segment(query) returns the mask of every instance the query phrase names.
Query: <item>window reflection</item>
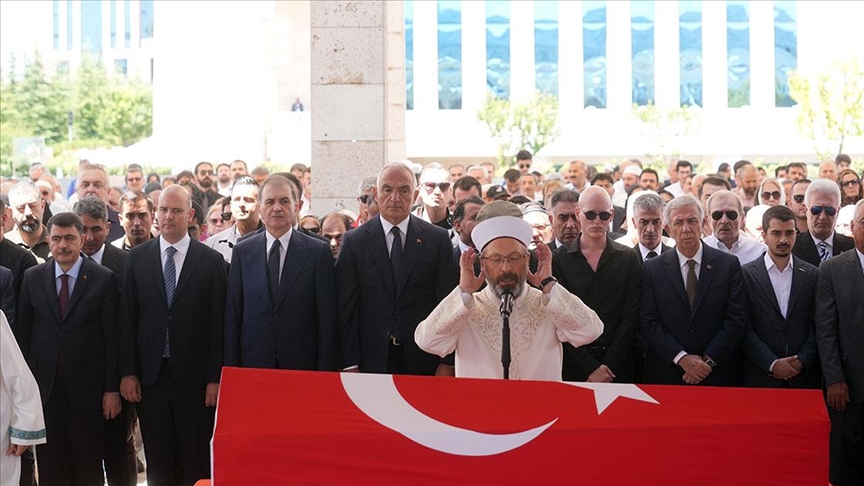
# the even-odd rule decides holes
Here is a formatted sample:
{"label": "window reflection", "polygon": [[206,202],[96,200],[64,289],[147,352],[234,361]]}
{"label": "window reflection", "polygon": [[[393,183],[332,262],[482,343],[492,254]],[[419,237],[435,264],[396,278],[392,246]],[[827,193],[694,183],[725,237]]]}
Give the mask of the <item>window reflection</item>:
{"label": "window reflection", "polygon": [[729,108],[750,105],[750,38],[749,1],[727,1],[726,9],[727,13],[727,40],[728,104]]}
{"label": "window reflection", "polygon": [[437,20],[438,34],[438,89],[439,109],[461,109],[462,101],[462,63],[461,8],[461,1],[438,1],[437,6],[438,16]]}
{"label": "window reflection", "polygon": [[584,93],[585,107],[592,106],[599,108],[606,108],[607,98],[606,59],[606,1],[582,1],[583,15],[584,81]]}
{"label": "window reflection", "polygon": [[796,1],[775,1],[774,5],[775,81],[775,107],[788,107],[796,104],[789,94],[788,77],[789,72],[797,67],[797,22]]}
{"label": "window reflection", "polygon": [[487,85],[493,94],[500,98],[509,98],[510,92],[510,1],[491,0],[486,2],[486,61]]}
{"label": "window reflection", "polygon": [[535,65],[535,86],[538,91],[558,96],[558,66],[559,58],[558,35],[559,30],[558,21],[558,1],[534,1]]}
{"label": "window reflection", "polygon": [[679,6],[679,40],[680,80],[680,102],[681,106],[693,105],[702,106],[702,90],[703,76],[702,53],[702,1],[680,1]]}
{"label": "window reflection", "polygon": [[631,1],[632,71],[632,102],[639,105],[647,105],[654,100],[655,83],[654,68],[654,2],[638,1]]}

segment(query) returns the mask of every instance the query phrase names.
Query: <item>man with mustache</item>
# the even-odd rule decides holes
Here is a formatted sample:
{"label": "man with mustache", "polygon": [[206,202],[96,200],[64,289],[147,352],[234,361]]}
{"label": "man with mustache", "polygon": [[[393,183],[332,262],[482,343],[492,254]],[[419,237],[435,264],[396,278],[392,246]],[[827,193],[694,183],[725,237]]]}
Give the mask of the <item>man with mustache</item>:
{"label": "man with mustache", "polygon": [[128,251],[132,248],[148,241],[153,237],[151,231],[153,224],[153,202],[140,191],[128,191],[120,198],[120,220],[125,232],[125,236],[112,242],[112,246]]}
{"label": "man with mustache", "polygon": [[763,237],[768,249],[761,257],[741,267],[748,291],[750,324],[746,332],[742,348],[746,357],[743,364],[743,385],[764,388],[819,388],[821,377],[816,342],[814,316],[818,268],[792,255],[792,248],[796,240],[795,213],[785,206],[775,206],[765,212],[762,219]]}
{"label": "man with mustache", "polygon": [[214,173],[212,164],[203,160],[197,164],[194,171],[195,183],[204,195],[204,199],[201,205],[203,210],[211,206],[220,198],[220,194],[213,189],[213,182]]}
{"label": "man with mustache", "polygon": [[734,192],[723,190],[712,194],[707,201],[708,216],[711,221],[713,233],[704,239],[705,244],[711,247],[736,256],[742,265],[746,264],[758,258],[766,249],[765,245],[742,235],[740,231],[744,221],[743,205],[741,200]]}
{"label": "man with mustache", "polygon": [[551,250],[554,250],[565,245],[568,245],[577,239],[581,230],[578,215],[578,209],[579,193],[571,189],[560,189],[554,193],[550,199],[551,213],[550,218],[553,231],[553,240],[548,243]]}
{"label": "man with mustache", "polygon": [[44,262],[50,254],[50,249],[46,238],[48,233],[42,222],[45,205],[38,187],[31,182],[20,182],[11,188],[8,196],[15,224],[14,228],[5,234],[5,238],[23,248],[33,253],[39,263]]}
{"label": "man with mustache", "polygon": [[254,233],[263,227],[258,210],[258,184],[253,178],[246,176],[241,176],[235,180],[231,191],[230,206],[230,212],[235,220],[235,224],[221,232],[214,234],[207,239],[206,245],[218,251],[229,264],[231,262],[233,247],[241,236]]}
{"label": "man with mustache", "polygon": [[[463,253],[460,262],[460,284],[417,327],[414,338],[421,350],[444,357],[455,350],[456,377],[502,378],[501,349],[502,330],[499,309],[503,294],[508,291],[513,297],[513,308],[510,317],[511,336],[520,336],[511,341],[511,362],[509,370],[510,378],[560,381],[563,356],[562,340],[578,347],[592,342],[603,332],[603,324],[597,315],[577,297],[566,291],[552,275],[552,255],[547,245],[537,245],[538,271],[530,273],[528,245],[532,240],[532,227],[522,219],[509,216],[497,216],[479,223],[472,232],[472,239],[480,252],[481,272],[477,277],[474,272],[474,258],[477,252],[471,247]],[[478,290],[484,283],[488,285],[482,290]]]}

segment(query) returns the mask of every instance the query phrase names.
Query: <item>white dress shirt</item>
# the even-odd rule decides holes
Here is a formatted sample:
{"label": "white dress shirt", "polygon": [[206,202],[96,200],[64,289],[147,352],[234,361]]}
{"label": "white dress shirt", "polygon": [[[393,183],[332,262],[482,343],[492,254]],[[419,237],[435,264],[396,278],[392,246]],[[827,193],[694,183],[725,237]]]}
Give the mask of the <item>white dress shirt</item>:
{"label": "white dress shirt", "polygon": [[159,237],[160,247],[160,252],[162,267],[164,270],[168,258],[166,250],[169,246],[173,246],[177,250],[174,255],[175,271],[175,289],[177,283],[179,280],[184,261],[189,249],[191,239],[187,232],[181,240],[174,244],[169,243],[161,236]]}
{"label": "white dress shirt", "polygon": [[[280,246],[279,280],[281,280],[281,278],[288,246],[292,235],[293,229],[288,229],[290,230],[279,238]],[[267,231],[265,231],[266,247],[266,255],[269,261],[270,250],[277,239]]]}
{"label": "white dress shirt", "polygon": [[97,263],[97,264],[102,265],[102,261],[104,256],[105,247],[104,243],[97,252],[90,256],[91,259]]}
{"label": "white dress shirt", "polygon": [[712,247],[737,257],[741,265],[754,261],[767,251],[767,246],[749,238],[739,233],[739,239],[733,244],[731,249],[727,248],[726,244],[719,240],[713,234],[704,238],[704,243]]}
{"label": "white dress shirt", "polygon": [[833,248],[834,232],[832,231],[831,235],[827,238],[825,240],[821,240],[817,238],[811,233],[810,234],[811,237],[817,250],[818,255],[819,244],[824,242],[827,246],[827,250],[829,255],[829,258],[833,256]]}
{"label": "white dress shirt", "polygon": [[[641,255],[642,260],[645,261],[649,252],[654,251],[658,257],[661,255],[662,249],[662,242],[654,249],[649,249],[640,243],[637,244],[639,248]],[[686,272],[684,277],[684,281],[686,285]],[[701,245],[700,247],[700,253],[701,251]]]}
{"label": "white dress shirt", "polygon": [[782,270],[777,267],[767,252],[764,257],[764,261],[782,316],[787,318],[788,304],[791,292],[793,273],[794,269],[792,256],[790,256],[788,263]]}
{"label": "white dress shirt", "polygon": [[[679,262],[679,266],[686,291],[687,277],[689,271],[689,267],[687,263],[691,258],[685,256],[676,248],[676,252]],[[701,242],[696,254],[692,258],[696,263],[694,270],[698,281],[701,271],[701,264],[703,257],[703,247]],[[672,361],[677,365],[681,358],[682,358],[688,354],[685,350],[681,350]]]}
{"label": "white dress shirt", "polygon": [[[77,281],[81,267],[84,259],[80,256],[66,274],[69,275],[68,286],[69,295],[71,298],[75,284]],[[55,284],[58,297],[60,292],[62,284],[61,277],[64,273],[59,264],[55,261]]]}
{"label": "white dress shirt", "polygon": [[856,251],[858,255],[862,270],[863,273],[864,271],[864,252],[863,254],[860,250],[856,249]]}
{"label": "white dress shirt", "polygon": [[[390,230],[395,226],[382,217],[380,219],[385,236],[388,254],[390,254],[394,238]],[[401,235],[401,240],[403,248],[404,249],[410,217],[410,215],[397,225],[395,225],[399,228]]]}
{"label": "white dress shirt", "polygon": [[664,189],[675,197],[679,197],[684,195],[684,190],[680,182],[678,182],[669,185]]}

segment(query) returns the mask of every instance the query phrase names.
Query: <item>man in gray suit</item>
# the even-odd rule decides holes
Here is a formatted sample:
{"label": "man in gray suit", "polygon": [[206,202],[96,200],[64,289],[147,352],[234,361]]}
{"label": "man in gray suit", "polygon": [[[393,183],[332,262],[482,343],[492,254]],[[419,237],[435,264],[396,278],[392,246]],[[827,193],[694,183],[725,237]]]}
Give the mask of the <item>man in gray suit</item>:
{"label": "man in gray suit", "polygon": [[823,262],[820,267],[816,303],[816,323],[817,343],[827,389],[827,403],[832,424],[830,468],[830,482],[835,485],[859,485],[864,478],[862,458],[864,454],[864,333],[861,326],[864,321],[864,199],[856,204],[851,225],[855,248]]}
{"label": "man in gray suit", "polygon": [[819,370],[814,321],[814,302],[818,271],[816,267],[790,254],[796,238],[795,213],[785,206],[774,206],[764,213],[762,223],[762,234],[768,250],[760,257],[744,265],[742,269],[749,296],[749,314],[751,325],[746,331],[743,346],[745,355],[743,381],[745,386],[769,388],[818,388],[821,380]]}

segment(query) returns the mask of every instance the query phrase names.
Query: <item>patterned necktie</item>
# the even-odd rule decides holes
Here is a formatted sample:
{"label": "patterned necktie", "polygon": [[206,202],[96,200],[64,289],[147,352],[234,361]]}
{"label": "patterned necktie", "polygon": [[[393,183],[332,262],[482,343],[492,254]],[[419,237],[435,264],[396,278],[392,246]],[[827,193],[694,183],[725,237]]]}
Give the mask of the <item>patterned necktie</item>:
{"label": "patterned necktie", "polygon": [[[176,268],[174,258],[177,249],[170,245],[166,250],[167,255],[163,274],[166,294],[166,298],[169,309],[171,308],[175,296],[176,284]],[[166,323],[165,340],[163,350],[163,357],[170,357],[169,327]]]}
{"label": "patterned necktie", "polygon": [[688,268],[686,292],[691,310],[693,309],[696,295],[696,291],[698,280],[695,272],[695,268],[696,262],[692,258],[687,261]]}
{"label": "patterned necktie", "polygon": [[274,241],[271,247],[267,266],[268,270],[269,286],[271,298],[271,301],[275,303],[278,291],[279,277],[279,271],[281,256],[281,243],[278,239]]}
{"label": "patterned necktie", "polygon": [[656,252],[654,251],[649,251],[646,256],[646,260],[654,258],[658,256]]}
{"label": "patterned necktie", "polygon": [[824,261],[828,260],[831,256],[830,252],[828,251],[828,247],[827,243],[823,241],[818,244],[818,249],[820,260],[824,262]]}
{"label": "patterned necktie", "polygon": [[401,266],[401,262],[403,250],[402,244],[401,231],[396,225],[391,230],[393,237],[393,242],[390,253],[391,265],[393,270],[394,282],[398,282],[399,271]]}
{"label": "patterned necktie", "polygon": [[65,318],[67,314],[70,297],[69,292],[69,287],[68,283],[69,275],[64,273],[60,275],[61,281],[61,286],[60,291],[58,296],[59,300],[59,305],[61,317],[61,320]]}

